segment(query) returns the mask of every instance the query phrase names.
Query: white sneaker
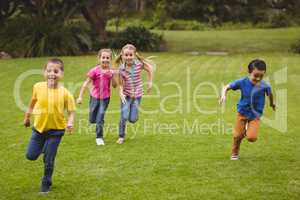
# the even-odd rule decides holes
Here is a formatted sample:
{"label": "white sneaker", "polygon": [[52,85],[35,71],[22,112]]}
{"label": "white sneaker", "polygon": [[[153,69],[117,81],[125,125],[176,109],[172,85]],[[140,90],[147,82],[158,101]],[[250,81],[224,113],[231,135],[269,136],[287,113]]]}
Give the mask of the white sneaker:
{"label": "white sneaker", "polygon": [[237,155],[232,155],[231,158],[231,160],[236,161],[234,160],[239,160],[239,156]]}
{"label": "white sneaker", "polygon": [[96,138],[96,143],[98,146],[103,145],[105,145],[104,140],[101,138]]}
{"label": "white sneaker", "polygon": [[117,141],[118,144],[123,144],[125,140],[124,138],[119,138]]}

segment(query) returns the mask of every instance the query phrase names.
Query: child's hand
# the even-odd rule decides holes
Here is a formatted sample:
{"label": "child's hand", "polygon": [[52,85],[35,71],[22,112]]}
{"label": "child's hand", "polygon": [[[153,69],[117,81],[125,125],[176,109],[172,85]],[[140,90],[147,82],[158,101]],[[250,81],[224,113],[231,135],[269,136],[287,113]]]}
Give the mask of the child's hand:
{"label": "child's hand", "polygon": [[120,92],[120,97],[122,104],[126,104],[126,96],[122,93],[124,92]]}
{"label": "child's hand", "polygon": [[81,104],[82,102],[82,98],[80,97],[78,97],[76,101],[77,104]]}
{"label": "child's hand", "polygon": [[30,127],[30,118],[26,117],[25,117],[23,121],[23,125],[26,127]]}
{"label": "child's hand", "polygon": [[70,134],[72,134],[73,130],[73,124],[68,124],[66,128],[66,131]]}
{"label": "child's hand", "polygon": [[274,103],[269,105],[272,107],[273,111],[277,110],[276,109],[276,105]]}
{"label": "child's hand", "polygon": [[222,96],[221,97],[219,101],[219,104],[225,103],[226,99],[226,96],[224,95]]}
{"label": "child's hand", "polygon": [[153,83],[151,80],[149,83],[148,81],[147,92],[148,94],[152,91]]}

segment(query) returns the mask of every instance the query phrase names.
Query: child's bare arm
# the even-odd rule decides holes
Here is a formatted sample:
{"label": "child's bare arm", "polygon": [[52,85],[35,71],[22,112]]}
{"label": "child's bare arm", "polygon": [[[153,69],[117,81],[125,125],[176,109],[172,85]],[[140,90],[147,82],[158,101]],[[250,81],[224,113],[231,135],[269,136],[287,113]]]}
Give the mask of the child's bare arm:
{"label": "child's bare arm", "polygon": [[85,90],[88,86],[91,81],[90,77],[89,79],[88,77],[83,84],[80,90],[80,92],[78,97],[76,101],[79,105],[80,104],[82,103],[82,98],[85,91]]}
{"label": "child's bare arm", "polygon": [[32,96],[29,103],[27,111],[25,113],[23,123],[25,127],[29,127],[30,125],[30,116],[33,111],[33,109],[37,101],[33,96]]}
{"label": "child's bare arm", "polygon": [[153,82],[153,66],[150,64],[144,61],[143,64],[144,62],[144,68],[147,73],[148,77],[148,85],[147,92],[150,93],[152,88]]}
{"label": "child's bare arm", "polygon": [[118,84],[118,73],[116,72],[114,72],[112,79],[112,84],[113,88],[116,88]]}
{"label": "child's bare arm", "polygon": [[126,102],[126,98],[124,94],[123,93],[123,86],[124,82],[123,84],[123,79],[121,75],[122,74],[119,74],[118,79],[119,91],[119,95],[122,103],[125,104]]}
{"label": "child's bare arm", "polygon": [[67,126],[66,128],[69,133],[72,133],[74,125],[75,113],[75,111],[70,111],[68,113],[68,117]]}
{"label": "child's bare arm", "polygon": [[231,89],[229,84],[223,87],[225,88],[222,89],[222,93],[219,101],[220,104],[224,103],[226,100],[227,91]]}
{"label": "child's bare arm", "polygon": [[270,105],[274,111],[276,110],[276,106],[274,102],[273,94],[271,92],[269,95],[269,99]]}

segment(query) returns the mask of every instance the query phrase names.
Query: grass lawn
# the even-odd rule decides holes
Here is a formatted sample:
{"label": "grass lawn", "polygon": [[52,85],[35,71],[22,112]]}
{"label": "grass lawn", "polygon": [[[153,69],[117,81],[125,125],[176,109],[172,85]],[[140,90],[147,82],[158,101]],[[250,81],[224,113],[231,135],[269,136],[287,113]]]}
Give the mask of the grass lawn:
{"label": "grass lawn", "polygon": [[300,30],[299,26],[294,28],[270,29],[260,29],[230,30],[208,31],[154,31],[161,34],[162,34],[167,42],[167,47],[169,51],[178,52],[199,51],[197,52],[204,53],[210,51],[223,51],[231,53],[238,53],[261,52],[280,52],[289,50],[291,44],[300,39]]}
{"label": "grass lawn", "polygon": [[[29,75],[34,69],[42,69],[47,58],[0,60],[1,77],[0,92],[1,117],[0,130],[0,199],[90,199],[152,199],[219,199],[223,200],[240,199],[275,199],[300,199],[300,127],[297,121],[299,115],[300,89],[299,85],[300,71],[300,55],[284,53],[289,45],[296,37],[297,28],[283,30],[252,30],[237,32],[233,31],[201,32],[166,32],[172,53],[155,53],[143,54],[157,56],[153,59],[157,65],[155,76],[153,96],[144,96],[139,121],[133,125],[129,124],[126,143],[120,146],[115,143],[118,137],[119,106],[118,91],[114,90],[105,120],[105,147],[96,147],[94,127],[88,124],[88,95],[86,94],[82,105],[78,106],[74,134],[64,136],[58,152],[53,180],[53,191],[44,197],[38,194],[40,179],[43,173],[42,156],[35,162],[25,160],[25,154],[31,130],[22,127],[23,111],[17,104],[14,97],[14,88],[26,71]],[[279,117],[276,121],[275,114],[266,102],[265,118],[262,122],[258,141],[252,145],[244,140],[241,150],[241,160],[234,162],[229,160],[232,137],[231,133],[236,113],[236,104],[239,98],[239,92],[230,92],[225,107],[218,106],[216,92],[220,91],[222,85],[246,75],[246,67],[250,60],[255,58],[262,58],[268,63],[267,78],[271,84],[276,97]],[[88,69],[96,63],[96,56],[79,56],[77,57],[62,57],[65,63],[64,85],[76,96]],[[23,80],[17,93],[22,103],[27,104],[31,93],[33,84],[44,79],[41,75],[30,75]],[[232,54],[225,56],[192,55],[175,51],[209,51],[212,50],[229,50]],[[287,77],[282,73],[287,66]],[[280,130],[286,123],[287,131]],[[265,33],[272,33],[271,38]],[[287,118],[284,112],[287,108]]]}

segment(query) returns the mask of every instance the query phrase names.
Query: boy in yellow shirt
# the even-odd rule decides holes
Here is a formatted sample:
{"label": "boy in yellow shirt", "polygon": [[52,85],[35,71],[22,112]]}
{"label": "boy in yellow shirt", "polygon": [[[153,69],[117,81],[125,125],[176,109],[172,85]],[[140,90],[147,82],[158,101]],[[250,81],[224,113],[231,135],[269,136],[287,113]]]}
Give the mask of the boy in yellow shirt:
{"label": "boy in yellow shirt", "polygon": [[[33,93],[30,101],[29,106],[24,118],[24,127],[30,127],[30,116],[32,112],[34,116],[34,124],[32,130],[32,135],[30,139],[26,156],[30,160],[36,160],[42,152],[44,154],[44,177],[42,178],[40,192],[43,193],[48,193],[52,184],[52,176],[54,168],[54,163],[57,150],[62,137],[65,131],[66,130],[71,133],[73,128],[75,109],[74,99],[71,93],[65,88],[59,84],[59,80],[63,77],[64,71],[64,63],[59,59],[54,58],[48,61],[44,69],[44,76],[46,80],[45,82],[38,82],[33,87]],[[68,120],[66,121],[64,114],[65,109],[68,111]]]}

